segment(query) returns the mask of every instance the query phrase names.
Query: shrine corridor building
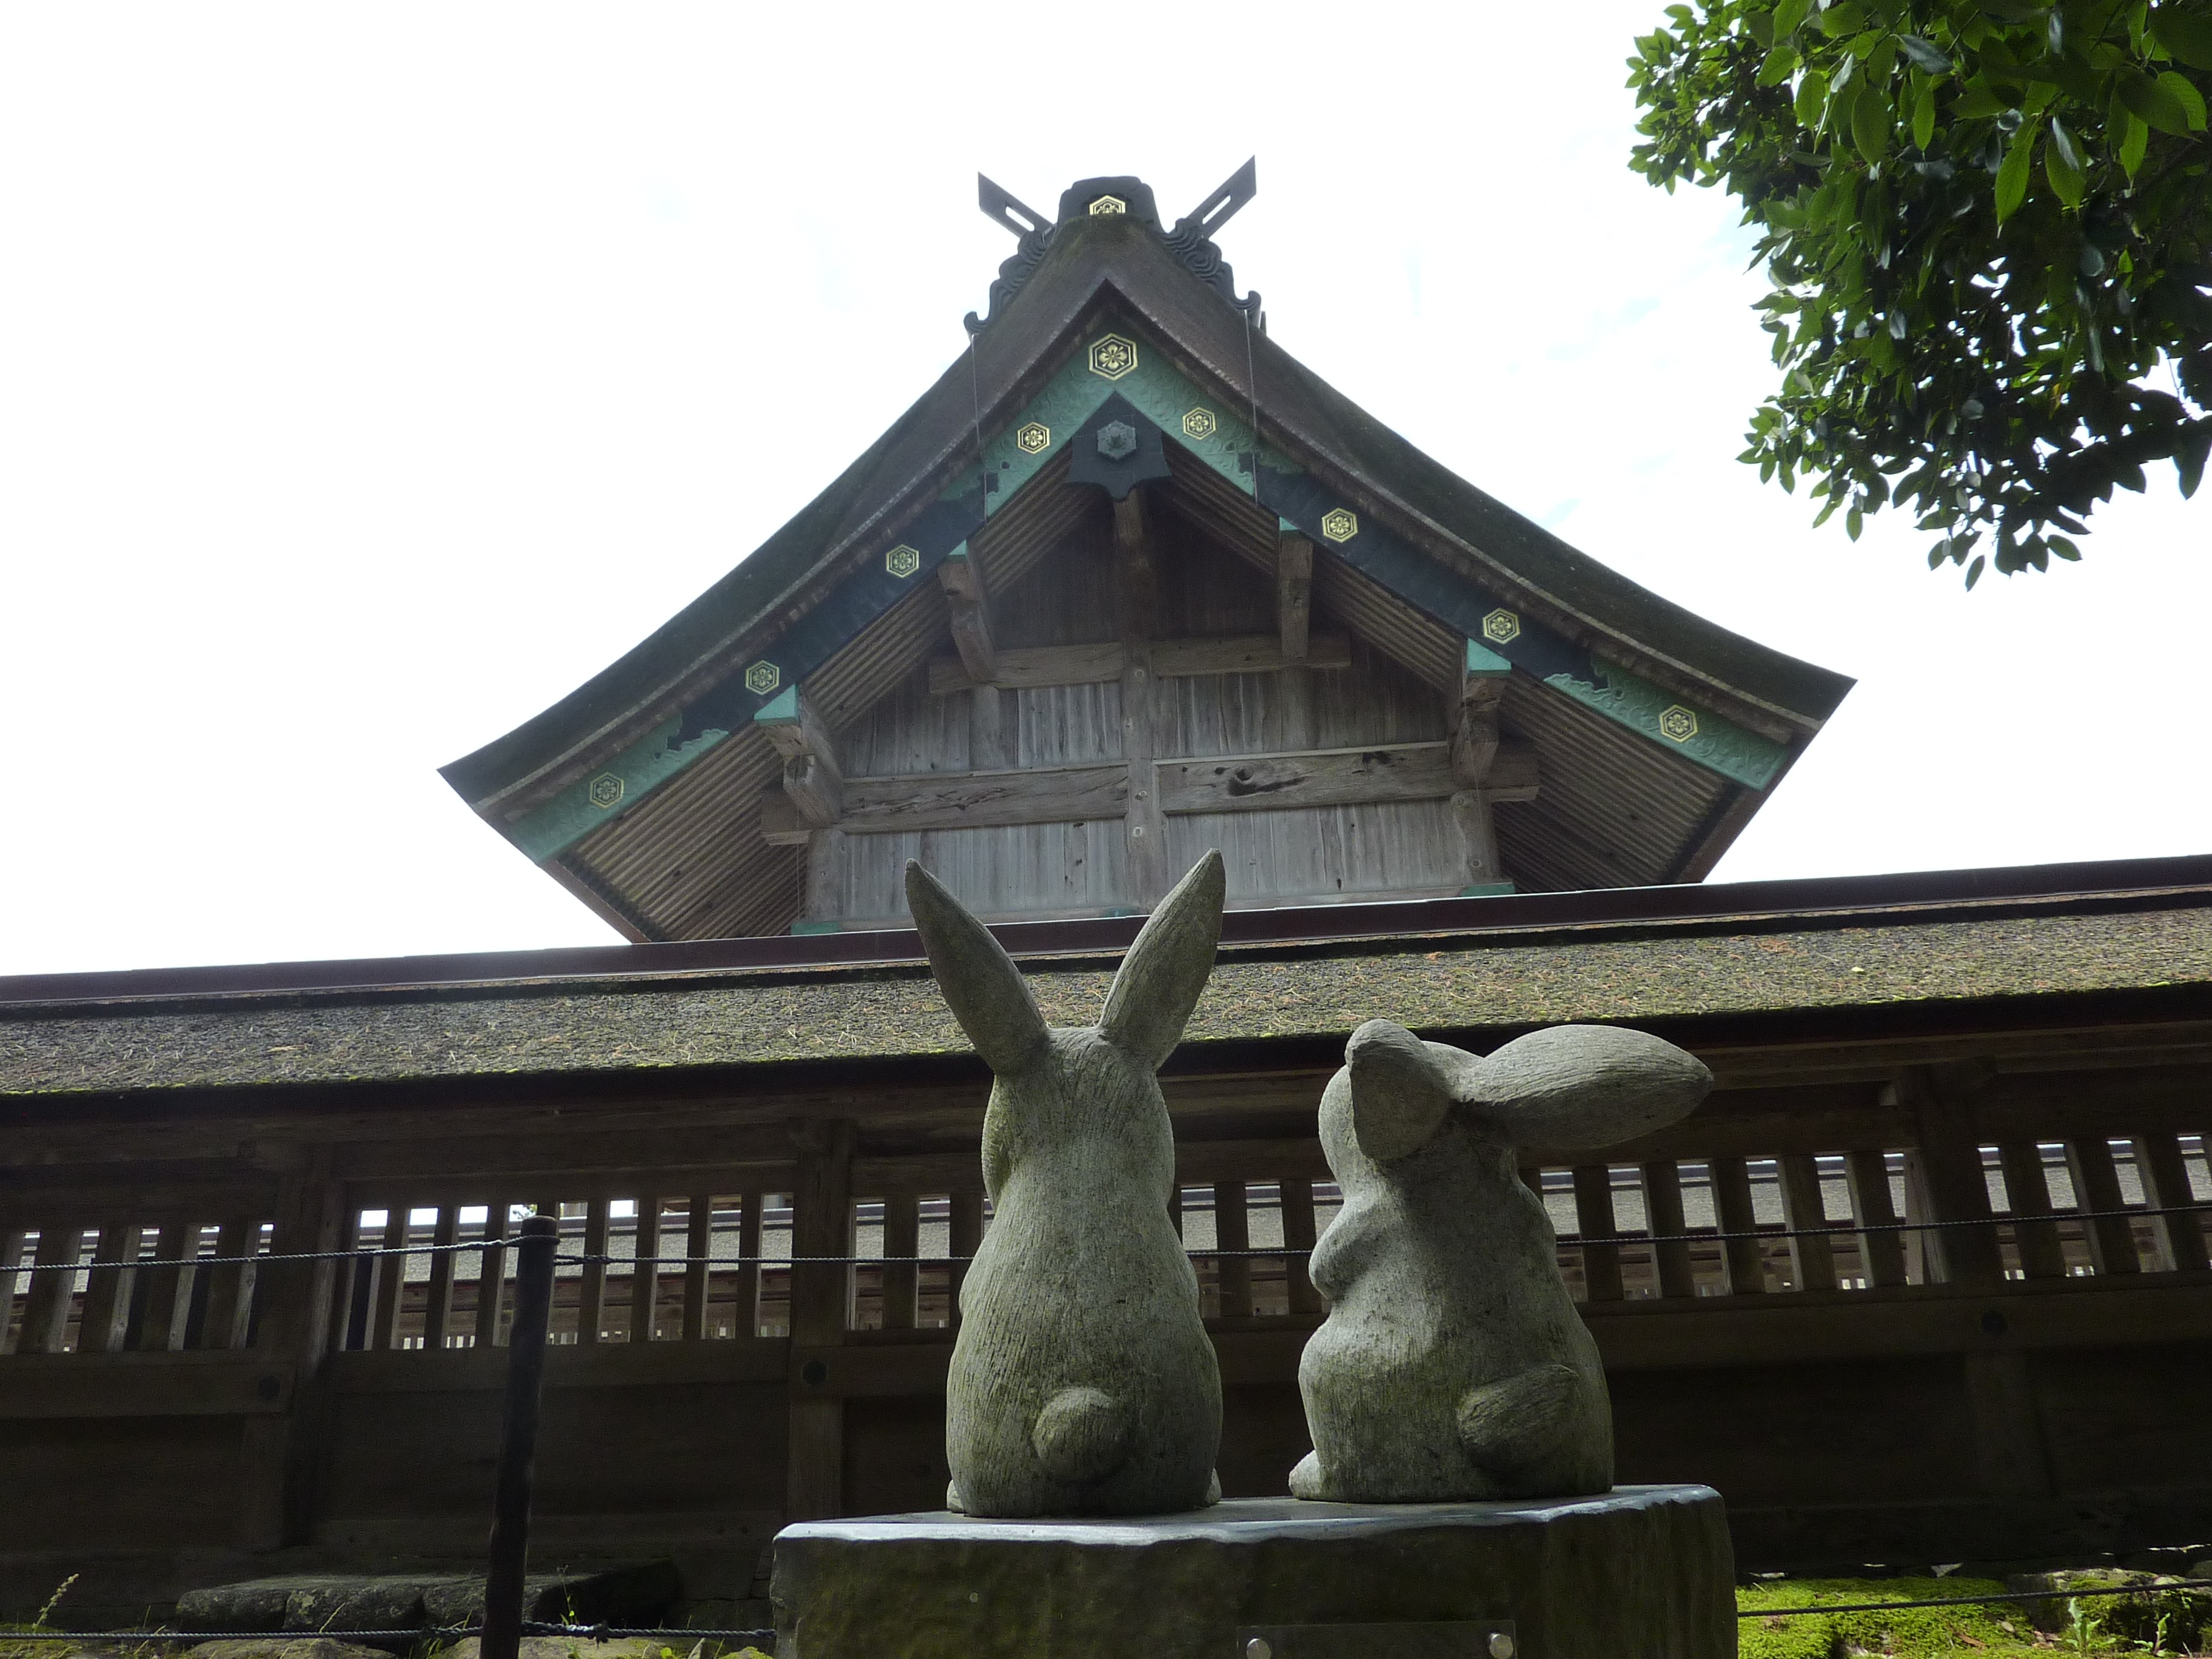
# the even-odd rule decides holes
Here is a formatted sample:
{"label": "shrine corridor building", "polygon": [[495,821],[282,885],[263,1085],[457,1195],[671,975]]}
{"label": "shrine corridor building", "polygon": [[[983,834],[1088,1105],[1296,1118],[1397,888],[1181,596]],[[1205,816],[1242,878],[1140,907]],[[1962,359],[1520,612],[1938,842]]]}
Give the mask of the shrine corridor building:
{"label": "shrine corridor building", "polygon": [[[0,1601],[35,1606],[64,1573],[85,1574],[78,1606],[132,1619],[187,1586],[301,1564],[470,1563],[485,1535],[516,1218],[556,1212],[582,1262],[562,1270],[538,1477],[537,1560],[671,1559],[696,1612],[756,1598],[761,1548],[786,1519],[936,1507],[945,1488],[941,1400],[962,1268],[988,1223],[976,1152],[988,1079],[935,993],[904,909],[900,872],[916,857],[997,928],[1056,1023],[1088,1024],[1143,914],[1206,848],[1224,854],[1231,904],[1218,972],[1164,1079],[1180,1146],[1180,1224],[1197,1260],[1228,1399],[1220,1478],[1230,1496],[1278,1492],[1305,1446],[1294,1367],[1321,1310],[1301,1257],[1334,1206],[1314,1108],[1354,1025],[1380,1015],[1474,1048],[1557,1021],[1631,1021],[1698,1053],[1719,1086],[1686,1121],[1596,1158],[1527,1153],[1612,1382],[1623,1480],[1703,1480],[1723,1492],[1747,1566],[2002,1558],[2177,1541],[2211,1527],[2212,859],[1709,887],[1698,884],[1836,709],[1850,682],[1731,634],[1626,581],[1422,454],[1279,347],[1212,239],[1254,188],[1249,167],[1171,227],[1136,179],[1080,182],[1048,218],[985,183],[984,207],[1019,239],[946,374],[799,516],[619,662],[444,774],[489,826],[634,943],[605,949],[0,980],[0,1262],[10,1295],[0,1370],[0,1451],[20,1501],[0,1504]],[[130,1262],[460,1244],[475,1250],[195,1268]]]}

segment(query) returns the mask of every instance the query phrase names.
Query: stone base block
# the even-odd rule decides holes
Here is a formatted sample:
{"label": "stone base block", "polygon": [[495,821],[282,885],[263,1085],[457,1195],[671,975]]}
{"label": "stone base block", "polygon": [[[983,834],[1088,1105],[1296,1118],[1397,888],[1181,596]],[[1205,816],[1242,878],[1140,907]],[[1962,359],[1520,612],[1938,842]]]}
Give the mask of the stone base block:
{"label": "stone base block", "polygon": [[1161,1517],[999,1522],[939,1512],[793,1524],[776,1537],[772,1583],[781,1659],[1380,1659],[1409,1650],[1479,1659],[1731,1659],[1736,1650],[1733,1559],[1722,1499],[1710,1487],[1626,1486],[1591,1499],[1424,1505],[1352,1505],[1277,1499],[1232,1500],[1199,1512]]}

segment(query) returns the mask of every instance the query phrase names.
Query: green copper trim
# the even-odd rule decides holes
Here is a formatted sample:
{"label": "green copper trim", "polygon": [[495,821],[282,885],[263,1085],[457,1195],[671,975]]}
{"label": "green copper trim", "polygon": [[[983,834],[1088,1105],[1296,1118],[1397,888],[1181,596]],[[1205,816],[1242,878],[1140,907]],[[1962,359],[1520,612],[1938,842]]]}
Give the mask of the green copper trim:
{"label": "green copper trim", "polygon": [[1506,659],[1492,651],[1475,640],[1468,639],[1465,641],[1464,671],[1467,675],[1480,677],[1505,677],[1512,673],[1512,664]]}
{"label": "green copper trim", "polygon": [[1497,882],[1471,884],[1462,889],[1459,896],[1467,897],[1512,896],[1517,892],[1516,885],[1511,881]]}
{"label": "green copper trim", "polygon": [[797,721],[799,717],[798,703],[799,688],[794,684],[787,687],[756,711],[752,718],[757,724],[790,723]]}
{"label": "green copper trim", "polygon": [[1705,708],[1685,704],[1672,694],[1608,659],[1593,659],[1608,680],[1602,689],[1565,673],[1552,675],[1544,682],[1610,718],[1732,780],[1755,790],[1765,790],[1780,773],[1788,756],[1784,747]]}
{"label": "green copper trim", "polygon": [[816,921],[800,920],[791,923],[788,931],[792,935],[817,935],[836,933],[843,931],[842,924],[835,921]]}
{"label": "green copper trim", "polygon": [[598,770],[516,821],[508,831],[511,841],[534,861],[541,863],[563,851],[682,770],[728,735],[725,730],[708,730],[678,749],[668,746],[681,727],[679,719],[671,719]]}

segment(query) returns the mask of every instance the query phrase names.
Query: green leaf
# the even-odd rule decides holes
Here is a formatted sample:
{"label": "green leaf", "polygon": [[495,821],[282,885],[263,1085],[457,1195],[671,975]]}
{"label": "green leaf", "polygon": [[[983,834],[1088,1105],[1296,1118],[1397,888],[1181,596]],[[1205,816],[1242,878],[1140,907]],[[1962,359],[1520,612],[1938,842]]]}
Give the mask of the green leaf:
{"label": "green leaf", "polygon": [[2133,180],[2146,158],[2150,129],[2141,118],[2123,108],[2119,117],[2124,125],[2124,135],[2119,149],[2120,160],[2129,179]]}
{"label": "green leaf", "polygon": [[2169,3],[2153,9],[2148,21],[2153,38],[2175,59],[2195,69],[2212,70],[2212,18],[2183,14],[2178,6]]}
{"label": "green leaf", "polygon": [[1756,84],[1764,87],[1776,85],[1785,80],[1795,71],[1800,62],[1800,55],[1794,46],[1785,43],[1775,47],[1766,57],[1756,77]]}
{"label": "green leaf", "polygon": [[2009,106],[1997,94],[1984,78],[1977,76],[1966,82],[1965,90],[1954,106],[1954,117],[1963,118],[1984,118],[1996,115]]}
{"label": "green leaf", "polygon": [[2166,70],[2156,76],[2156,84],[2166,90],[2183,109],[2191,131],[2202,131],[2205,129],[2207,116],[2205,103],[2197,88],[2189,79],[2175,71]]}
{"label": "green leaf", "polygon": [[2130,111],[2158,130],[2177,136],[2185,136],[2190,130],[2187,112],[2167,88],[2137,68],[2123,65],[2118,73],[2118,94]]}
{"label": "green leaf", "polygon": [[1811,0],[1779,0],[1773,11],[1773,32],[1777,39],[1787,38],[1800,27],[1810,8]]}
{"label": "green leaf", "polygon": [[1887,93],[1878,87],[1862,82],[1851,111],[1851,136],[1856,147],[1869,164],[1878,166],[1886,156],[1893,129],[1894,115]]}
{"label": "green leaf", "polygon": [[1917,35],[1901,33],[1897,38],[1899,46],[1915,67],[1932,75],[1950,74],[1954,65],[1948,56],[1929,41]]}
{"label": "green leaf", "polygon": [[1818,131],[1828,96],[1828,82],[1826,76],[1818,70],[1810,70],[1801,80],[1795,99],[1794,110],[1799,123],[1808,131]]}
{"label": "green leaf", "polygon": [[1817,24],[1822,33],[1832,39],[1840,39],[1854,33],[1863,27],[1866,20],[1866,9],[1855,0],[1836,0],[1820,13]]}
{"label": "green leaf", "polygon": [[1967,568],[1965,582],[1966,588],[1970,592],[1979,580],[1985,566],[1985,556],[1977,555]]}
{"label": "green leaf", "polygon": [[2059,199],[2069,209],[2078,209],[2083,198],[2086,172],[2083,159],[2072,135],[2055,115],[2050,122],[2051,140],[2045,149],[2045,172]]}
{"label": "green leaf", "polygon": [[2024,124],[2011,143],[1997,173],[1995,190],[1996,217],[2001,224],[2020,208],[2027,194],[2037,127],[2032,124]]}
{"label": "green leaf", "polygon": [[1933,137],[1936,112],[1936,84],[1933,81],[1923,82],[1918,90],[1911,118],[1912,140],[1916,148],[1925,153]]}

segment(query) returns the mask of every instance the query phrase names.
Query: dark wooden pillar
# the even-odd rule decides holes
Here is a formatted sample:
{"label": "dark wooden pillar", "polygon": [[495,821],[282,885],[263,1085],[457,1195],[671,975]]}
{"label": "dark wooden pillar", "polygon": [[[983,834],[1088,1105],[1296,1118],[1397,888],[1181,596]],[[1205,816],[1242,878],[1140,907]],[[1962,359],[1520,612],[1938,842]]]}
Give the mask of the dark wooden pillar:
{"label": "dark wooden pillar", "polygon": [[[791,1371],[788,1381],[788,1451],[786,1510],[788,1521],[829,1518],[842,1512],[843,1410],[842,1399],[824,1392],[826,1371],[811,1350],[842,1346],[847,1330],[851,1270],[846,1264],[794,1261],[791,1273]],[[794,1257],[849,1255],[853,1248],[851,1168],[856,1140],[856,1124],[842,1120],[805,1120],[793,1127],[798,1170],[793,1193],[793,1249]]]}
{"label": "dark wooden pillar", "polygon": [[[281,1400],[285,1371],[290,1372],[291,1388],[286,1410],[247,1417],[245,1429],[245,1488],[240,1520],[240,1544],[257,1552],[306,1541],[312,1529],[315,1487],[331,1418],[324,1360],[331,1348],[331,1316],[341,1262],[269,1262],[257,1267],[259,1312],[254,1354],[268,1364],[258,1387]],[[339,1249],[345,1216],[343,1190],[332,1177],[328,1150],[318,1149],[279,1179],[271,1239],[272,1255],[325,1252]]]}

